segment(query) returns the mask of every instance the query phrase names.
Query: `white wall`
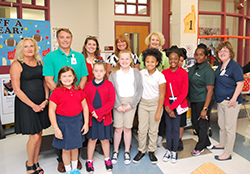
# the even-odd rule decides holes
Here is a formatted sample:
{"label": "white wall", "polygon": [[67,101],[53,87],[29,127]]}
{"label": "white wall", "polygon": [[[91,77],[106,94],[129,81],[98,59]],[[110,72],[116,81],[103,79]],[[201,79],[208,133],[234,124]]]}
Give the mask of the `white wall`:
{"label": "white wall", "polygon": [[99,42],[101,51],[104,52],[104,46],[110,46],[114,44],[115,27],[114,25],[115,21],[122,21],[145,22],[151,22],[151,31],[158,31],[162,32],[162,0],[151,0],[151,17],[117,16],[114,15],[114,0],[56,0],[51,0],[50,3],[51,10],[50,13],[51,24],[51,28],[58,27],[66,27],[70,29],[73,34],[73,38],[72,49],[81,52],[82,50],[83,43],[87,35],[93,35],[98,37]]}
{"label": "white wall", "polygon": [[50,3],[51,10],[50,13],[51,28],[56,27],[64,27],[68,28],[72,31],[73,35],[73,38],[72,49],[81,52],[83,44],[84,41],[87,35],[93,35],[98,36],[98,0],[70,0],[72,1],[66,0],[51,0]]}

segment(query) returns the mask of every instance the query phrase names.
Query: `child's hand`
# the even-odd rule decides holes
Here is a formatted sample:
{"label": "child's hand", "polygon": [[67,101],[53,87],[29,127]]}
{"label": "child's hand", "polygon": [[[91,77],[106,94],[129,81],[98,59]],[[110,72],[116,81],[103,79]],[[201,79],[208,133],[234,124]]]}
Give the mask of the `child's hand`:
{"label": "child's hand", "polygon": [[94,118],[98,119],[98,117],[95,111],[94,111],[91,113]]}
{"label": "child's hand", "polygon": [[88,132],[89,128],[90,127],[86,124],[84,124],[81,130],[82,133],[83,131],[82,135],[84,135]]}
{"label": "child's hand", "polygon": [[173,111],[168,107],[170,106],[166,106],[165,109],[168,114],[171,112]]}
{"label": "child's hand", "polygon": [[176,116],[174,112],[175,111],[173,111],[169,113],[169,116],[172,118],[176,118]]}
{"label": "child's hand", "polygon": [[124,107],[125,111],[128,111],[133,108],[128,104]]}
{"label": "child's hand", "polygon": [[124,110],[123,106],[119,106],[117,109],[118,112],[125,112],[125,108]]}
{"label": "child's hand", "polygon": [[62,133],[60,129],[59,128],[55,130],[55,137],[59,139],[63,139]]}
{"label": "child's hand", "polygon": [[161,118],[161,112],[159,113],[160,112],[156,112],[155,117],[155,121],[159,121]]}

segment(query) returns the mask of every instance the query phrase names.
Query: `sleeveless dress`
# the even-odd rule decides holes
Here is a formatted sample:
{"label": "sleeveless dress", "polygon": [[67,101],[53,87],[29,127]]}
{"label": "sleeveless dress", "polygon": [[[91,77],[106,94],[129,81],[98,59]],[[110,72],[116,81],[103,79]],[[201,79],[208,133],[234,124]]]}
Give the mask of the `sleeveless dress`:
{"label": "sleeveless dress", "polygon": [[[42,112],[34,112],[32,108],[26,104],[24,103],[16,96],[15,99],[15,131],[18,135],[19,133],[26,134],[32,134],[30,135],[36,134],[42,131],[42,129],[48,128],[50,125],[50,123],[48,115],[48,106],[46,106]],[[24,70],[21,72],[20,81],[20,88],[26,95],[31,101],[38,105],[40,105],[45,99],[45,92],[43,82],[42,69],[42,65],[38,65],[34,67],[28,66],[27,64],[19,62]]]}

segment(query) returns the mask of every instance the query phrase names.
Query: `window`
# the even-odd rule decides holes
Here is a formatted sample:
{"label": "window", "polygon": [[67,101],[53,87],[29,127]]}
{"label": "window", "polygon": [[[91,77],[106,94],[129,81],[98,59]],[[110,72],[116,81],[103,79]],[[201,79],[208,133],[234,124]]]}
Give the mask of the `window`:
{"label": "window", "polygon": [[243,65],[249,62],[250,52],[250,45],[249,47],[250,39],[250,34],[249,30],[250,20],[250,11],[246,10],[250,8],[249,0],[199,0],[199,29],[198,38],[200,43],[204,43],[213,50],[215,49],[219,42],[223,40],[227,40],[231,42],[234,48],[236,55],[234,59],[240,64]]}
{"label": "window", "polygon": [[150,0],[115,0],[115,14],[118,15],[125,15],[142,16],[149,16],[150,14],[150,10],[149,12],[150,6],[149,8],[150,2]]}
{"label": "window", "polygon": [[0,17],[7,18],[22,19],[41,20],[49,20],[49,1],[51,0],[24,0],[20,1],[16,0],[0,0]]}

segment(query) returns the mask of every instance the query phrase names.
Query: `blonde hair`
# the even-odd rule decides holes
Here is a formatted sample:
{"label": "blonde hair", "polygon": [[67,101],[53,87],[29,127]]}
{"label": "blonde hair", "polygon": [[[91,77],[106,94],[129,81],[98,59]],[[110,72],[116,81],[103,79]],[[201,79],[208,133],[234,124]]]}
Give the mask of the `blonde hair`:
{"label": "blonde hair", "polygon": [[14,60],[17,61],[17,60],[21,62],[22,63],[24,62],[23,58],[24,54],[23,56],[24,41],[29,40],[33,42],[34,48],[34,56],[33,56],[35,60],[36,60],[39,65],[41,64],[41,57],[39,51],[39,49],[37,43],[33,38],[27,37],[25,38],[22,39],[22,41],[21,39],[17,45],[16,49],[15,56]]}
{"label": "blonde hair", "polygon": [[120,69],[121,65],[120,64],[120,60],[119,62],[121,54],[125,53],[129,53],[131,60],[131,64],[130,65],[133,69],[134,66],[132,54],[130,50],[124,50],[120,52],[118,58],[119,58],[118,62],[117,62],[115,67],[110,70],[113,72],[115,72]]}
{"label": "blonde hair", "polygon": [[162,33],[158,32],[153,32],[147,36],[145,40],[145,44],[148,45],[150,45],[150,41],[153,34],[154,35],[158,37],[160,41],[160,46],[164,45],[165,43],[165,39]]}
{"label": "blonde hair", "polygon": [[127,46],[126,47],[125,49],[131,51],[130,47],[130,43],[128,37],[126,35],[123,34],[119,35],[118,35],[115,40],[115,52],[114,53],[118,58],[120,50],[118,49],[117,44],[119,41],[119,40],[123,42],[124,41],[125,41]]}

